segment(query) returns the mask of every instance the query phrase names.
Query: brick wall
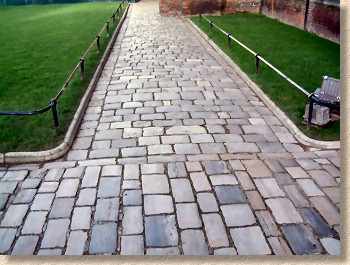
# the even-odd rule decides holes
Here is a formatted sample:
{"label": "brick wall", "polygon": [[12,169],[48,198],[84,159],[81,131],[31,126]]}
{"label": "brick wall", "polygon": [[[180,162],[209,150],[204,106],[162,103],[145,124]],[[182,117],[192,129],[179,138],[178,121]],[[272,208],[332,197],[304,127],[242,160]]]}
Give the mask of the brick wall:
{"label": "brick wall", "polygon": [[[306,4],[306,0],[159,0],[161,14],[166,15],[186,15],[207,14],[231,14],[241,12],[258,13],[262,13],[269,17],[277,19],[285,23],[304,29],[305,14]],[[340,31],[340,15],[339,0],[310,0],[306,24],[306,29],[309,31],[339,43],[340,39],[339,35]]]}
{"label": "brick wall", "polygon": [[258,13],[260,6],[260,0],[159,0],[160,6],[160,10],[161,14],[166,15],[177,15],[182,14],[186,15],[205,14],[231,14],[239,12],[243,12]]}
{"label": "brick wall", "polygon": [[[332,0],[328,1],[322,0],[310,0],[306,23],[305,25],[307,30],[318,35],[339,43],[340,39],[339,35],[340,33],[340,15],[339,0]],[[304,29],[304,25],[306,4],[306,0],[261,0],[261,13],[262,13],[269,17],[277,19],[285,23]]]}

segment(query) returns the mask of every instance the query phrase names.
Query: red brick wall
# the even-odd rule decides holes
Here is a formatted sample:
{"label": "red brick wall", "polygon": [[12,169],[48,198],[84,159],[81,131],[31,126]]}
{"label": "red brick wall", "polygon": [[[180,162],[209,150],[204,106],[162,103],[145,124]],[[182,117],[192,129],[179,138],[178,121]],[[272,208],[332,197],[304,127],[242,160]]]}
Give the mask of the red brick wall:
{"label": "red brick wall", "polygon": [[[306,30],[307,30],[323,37],[327,38],[336,42],[340,41],[339,35],[340,31],[340,9],[337,5],[337,0],[332,0],[333,4],[327,4],[317,3],[322,0],[310,0],[306,25]],[[275,18],[285,23],[304,29],[305,12],[306,4],[306,0],[266,0],[261,0],[261,13],[272,18]],[[272,5],[272,1],[273,1],[273,8]]]}
{"label": "red brick wall", "polygon": [[259,13],[260,1],[262,0],[159,0],[160,6],[160,13],[164,15],[184,14],[185,15],[206,14],[231,14],[239,12]]}
{"label": "red brick wall", "polygon": [[[231,14],[240,12],[259,13],[261,12],[267,16],[277,19],[285,23],[304,29],[305,12],[306,4],[306,0],[159,0],[161,14],[166,15],[186,15],[207,14]],[[340,24],[340,15],[339,0],[314,0],[310,0],[306,29],[323,37],[339,42]],[[321,2],[329,1],[328,5]]]}

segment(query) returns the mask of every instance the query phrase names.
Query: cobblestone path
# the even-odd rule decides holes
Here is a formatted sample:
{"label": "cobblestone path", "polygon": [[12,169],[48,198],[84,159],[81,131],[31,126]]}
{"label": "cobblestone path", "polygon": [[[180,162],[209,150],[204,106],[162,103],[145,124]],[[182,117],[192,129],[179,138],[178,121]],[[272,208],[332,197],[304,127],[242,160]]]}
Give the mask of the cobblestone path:
{"label": "cobblestone path", "polygon": [[158,2],[148,0],[134,4],[129,17],[125,22],[90,103],[73,147],[66,157],[49,163],[0,167],[0,253],[7,254],[69,255],[74,254],[129,254],[146,255],[185,254],[213,255],[259,254],[339,254],[340,210],[340,150],[321,150],[301,146],[251,89],[204,40],[200,38],[187,22],[174,18],[159,16]]}

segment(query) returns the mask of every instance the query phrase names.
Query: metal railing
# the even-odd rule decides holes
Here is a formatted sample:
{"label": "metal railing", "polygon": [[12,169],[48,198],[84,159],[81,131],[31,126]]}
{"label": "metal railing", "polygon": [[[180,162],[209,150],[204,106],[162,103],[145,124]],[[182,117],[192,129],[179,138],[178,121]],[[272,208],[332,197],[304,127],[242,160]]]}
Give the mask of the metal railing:
{"label": "metal railing", "polygon": [[206,17],[199,14],[199,23],[201,23],[201,18],[203,17],[206,21],[210,23],[210,30],[211,34],[213,31],[213,27],[217,28],[218,30],[227,36],[228,42],[228,49],[231,50],[231,40],[235,41],[235,42],[248,51],[252,54],[253,54],[255,58],[256,74],[258,77],[259,73],[259,63],[260,59],[263,62],[281,76],[286,80],[297,88],[309,97],[313,95],[307,91],[302,87],[287,76],[261,56],[257,53],[252,50],[238,40],[228,33],[226,32],[211,21],[207,18]]}
{"label": "metal railing", "polygon": [[111,18],[114,24],[116,21],[116,15],[118,20],[121,18],[123,11],[122,9],[127,0],[123,0],[119,5],[117,9],[109,19],[106,22],[92,43],[81,58],[80,58],[78,63],[73,70],[61,89],[53,99],[51,99],[49,105],[41,109],[29,111],[0,111],[0,115],[13,115],[17,116],[30,115],[35,115],[44,113],[52,109],[53,119],[56,130],[57,132],[59,129],[59,125],[57,109],[57,103],[60,97],[64,92],[80,67],[81,80],[84,80],[85,76],[85,60],[87,56],[96,43],[97,49],[98,54],[101,52],[100,47],[100,39],[102,34],[105,29],[108,38],[110,34],[109,31],[109,25]]}

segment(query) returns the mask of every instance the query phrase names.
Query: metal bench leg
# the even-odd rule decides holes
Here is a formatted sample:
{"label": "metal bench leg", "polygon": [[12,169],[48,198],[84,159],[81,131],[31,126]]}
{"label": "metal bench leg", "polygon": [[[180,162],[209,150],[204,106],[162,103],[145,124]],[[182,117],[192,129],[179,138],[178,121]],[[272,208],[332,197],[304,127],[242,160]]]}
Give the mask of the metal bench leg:
{"label": "metal bench leg", "polygon": [[314,100],[313,99],[313,95],[311,94],[309,98],[310,98],[309,108],[308,115],[308,121],[307,125],[310,126],[311,124],[312,116],[313,108],[313,104]]}

